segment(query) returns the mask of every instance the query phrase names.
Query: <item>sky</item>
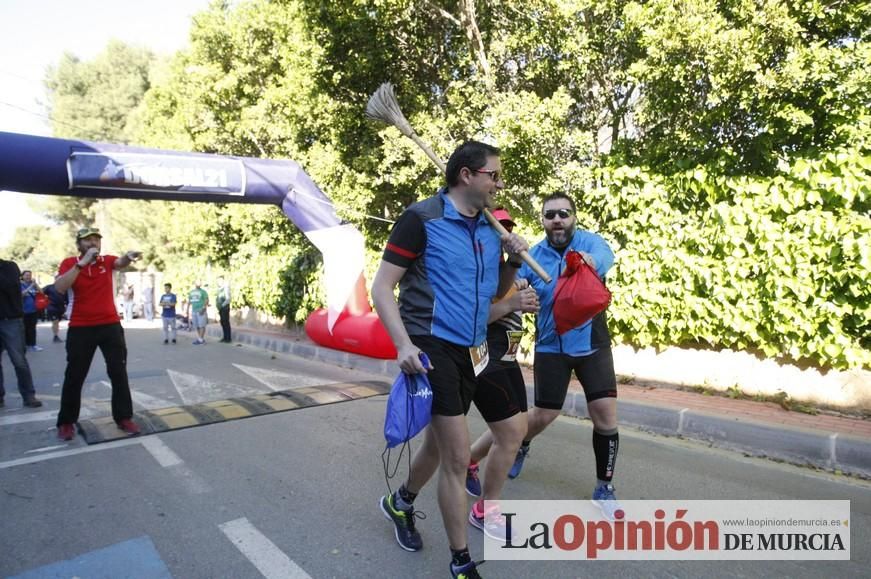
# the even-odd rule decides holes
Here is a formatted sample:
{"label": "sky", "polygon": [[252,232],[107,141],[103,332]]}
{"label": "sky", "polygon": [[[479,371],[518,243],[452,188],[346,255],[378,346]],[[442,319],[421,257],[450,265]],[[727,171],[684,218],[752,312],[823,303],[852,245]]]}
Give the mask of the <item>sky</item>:
{"label": "sky", "polygon": [[[52,136],[43,104],[45,100],[42,82],[47,67],[58,62],[66,51],[84,60],[92,59],[114,38],[130,44],[142,45],[159,54],[171,54],[187,45],[191,16],[207,7],[210,0],[0,0],[0,131]],[[34,196],[0,190],[0,248],[6,246],[17,226],[42,223],[44,219],[30,209],[26,201]]]}

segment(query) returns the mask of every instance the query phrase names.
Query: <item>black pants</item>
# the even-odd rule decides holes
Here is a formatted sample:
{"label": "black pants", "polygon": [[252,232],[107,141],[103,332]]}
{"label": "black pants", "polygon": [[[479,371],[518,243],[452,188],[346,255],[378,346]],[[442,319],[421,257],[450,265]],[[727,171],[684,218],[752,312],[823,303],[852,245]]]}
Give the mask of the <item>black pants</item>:
{"label": "black pants", "polygon": [[105,325],[82,327],[72,327],[68,329],[66,345],[67,355],[67,363],[61,397],[61,407],[58,416],[57,424],[72,424],[78,421],[81,403],[81,392],[96,350],[99,346],[105,360],[107,372],[112,385],[112,414],[115,421],[132,418],[133,410],[126,367],[127,353],[123,329],[119,322]]}
{"label": "black pants", "polygon": [[223,334],[223,340],[229,342],[231,341],[230,309],[229,305],[224,307],[219,308],[219,312],[220,322],[222,328]]}
{"label": "black pants", "polygon": [[23,316],[25,331],[25,345],[29,347],[36,345],[36,329],[38,318],[38,311],[33,313],[25,313]]}

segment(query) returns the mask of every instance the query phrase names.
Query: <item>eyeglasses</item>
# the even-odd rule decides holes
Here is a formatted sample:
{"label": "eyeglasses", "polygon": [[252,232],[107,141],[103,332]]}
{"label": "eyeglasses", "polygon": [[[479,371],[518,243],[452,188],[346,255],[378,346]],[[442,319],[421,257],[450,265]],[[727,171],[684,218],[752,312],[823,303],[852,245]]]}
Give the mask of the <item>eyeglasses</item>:
{"label": "eyeglasses", "polygon": [[493,182],[497,182],[501,179],[501,175],[500,171],[496,170],[491,170],[473,169],[474,172],[489,175]]}
{"label": "eyeglasses", "polygon": [[548,210],[543,213],[545,219],[552,220],[558,215],[560,218],[565,219],[569,218],[572,214],[572,210],[568,209],[560,209],[556,210]]}

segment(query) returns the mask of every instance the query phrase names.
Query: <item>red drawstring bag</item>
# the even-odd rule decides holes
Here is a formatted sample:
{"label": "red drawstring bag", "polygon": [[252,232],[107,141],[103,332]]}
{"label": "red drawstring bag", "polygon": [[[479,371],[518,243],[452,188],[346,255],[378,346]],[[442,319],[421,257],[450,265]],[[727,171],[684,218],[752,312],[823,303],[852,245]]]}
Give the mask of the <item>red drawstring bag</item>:
{"label": "red drawstring bag", "polygon": [[553,307],[553,314],[558,334],[562,335],[574,328],[584,325],[596,315],[606,309],[611,299],[611,294],[597,274],[584,260],[579,252],[572,250],[565,255],[566,267],[557,282]]}
{"label": "red drawstring bag", "polygon": [[37,292],[35,295],[35,306],[38,311],[41,311],[47,308],[49,304],[49,299],[44,292]]}

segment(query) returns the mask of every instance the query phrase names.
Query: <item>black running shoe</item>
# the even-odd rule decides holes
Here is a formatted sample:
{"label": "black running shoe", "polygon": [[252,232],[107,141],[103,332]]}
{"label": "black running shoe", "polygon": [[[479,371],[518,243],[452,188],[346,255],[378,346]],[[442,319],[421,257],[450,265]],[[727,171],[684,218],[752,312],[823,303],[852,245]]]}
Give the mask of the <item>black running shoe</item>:
{"label": "black running shoe", "polygon": [[453,579],[482,579],[482,577],[477,570],[478,563],[471,561],[463,566],[457,566],[452,563],[450,565],[450,571]]}
{"label": "black running shoe", "polygon": [[395,508],[393,494],[389,494],[382,497],[380,501],[380,507],[385,516],[394,523],[395,531],[395,536],[398,543],[402,549],[413,552],[421,550],[423,546],[421,537],[415,526],[415,517],[424,518],[423,514],[415,512],[412,507],[406,511]]}

